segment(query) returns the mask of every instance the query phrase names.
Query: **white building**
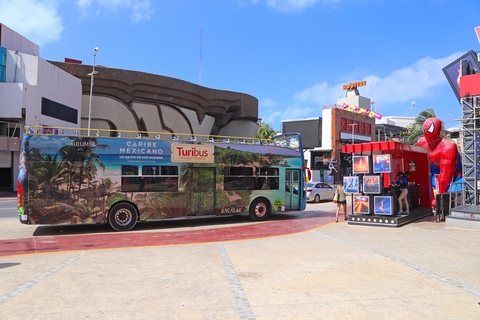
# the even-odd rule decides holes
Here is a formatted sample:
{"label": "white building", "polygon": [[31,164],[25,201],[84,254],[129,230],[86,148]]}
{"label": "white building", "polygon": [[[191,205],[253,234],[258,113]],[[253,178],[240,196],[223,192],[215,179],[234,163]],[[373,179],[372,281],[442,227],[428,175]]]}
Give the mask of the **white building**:
{"label": "white building", "polygon": [[0,23],[0,177],[0,190],[16,191],[17,187],[16,181],[18,172],[21,129],[25,125],[37,126],[80,128],[82,86],[80,79],[73,76],[39,57],[39,46]]}

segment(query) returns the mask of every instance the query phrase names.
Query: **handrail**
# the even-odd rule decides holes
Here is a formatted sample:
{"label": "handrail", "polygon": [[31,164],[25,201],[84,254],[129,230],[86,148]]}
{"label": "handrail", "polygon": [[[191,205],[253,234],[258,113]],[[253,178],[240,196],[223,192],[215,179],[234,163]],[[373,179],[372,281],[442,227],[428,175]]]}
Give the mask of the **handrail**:
{"label": "handrail", "polygon": [[[155,131],[124,130],[110,129],[94,129],[90,128],[90,132],[94,133],[93,137],[100,137],[100,134],[106,132],[110,134],[113,132],[116,137],[121,138],[122,134],[136,134],[138,139],[142,139],[144,135],[153,136],[153,139],[162,140],[160,135],[171,135],[173,141],[178,140],[180,136],[186,136],[191,138],[187,141],[197,142],[197,137],[204,137],[206,142],[211,142],[224,143],[268,145],[284,147],[288,148],[299,149],[299,145],[283,140],[262,139],[258,138],[213,135],[165,132]],[[25,132],[28,134],[45,135],[63,135],[65,130],[74,133],[73,135],[88,137],[90,135],[82,135],[82,131],[89,131],[85,128],[57,127],[35,126],[25,125]],[[57,132],[61,130],[61,134]]]}

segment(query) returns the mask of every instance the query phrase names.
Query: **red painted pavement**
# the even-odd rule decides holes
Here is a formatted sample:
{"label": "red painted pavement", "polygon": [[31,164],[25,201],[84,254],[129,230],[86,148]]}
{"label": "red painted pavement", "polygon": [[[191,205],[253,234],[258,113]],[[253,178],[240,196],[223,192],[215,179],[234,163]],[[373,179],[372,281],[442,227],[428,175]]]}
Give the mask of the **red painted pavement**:
{"label": "red painted pavement", "polygon": [[72,251],[81,251],[136,247],[162,246],[234,241],[256,239],[288,235],[307,231],[324,225],[334,221],[334,212],[322,212],[314,214],[300,214],[293,216],[283,217],[279,220],[254,223],[246,225],[181,231],[166,231],[162,230],[149,232],[131,232],[73,235],[47,236],[28,238],[0,240],[0,257],[33,254]]}

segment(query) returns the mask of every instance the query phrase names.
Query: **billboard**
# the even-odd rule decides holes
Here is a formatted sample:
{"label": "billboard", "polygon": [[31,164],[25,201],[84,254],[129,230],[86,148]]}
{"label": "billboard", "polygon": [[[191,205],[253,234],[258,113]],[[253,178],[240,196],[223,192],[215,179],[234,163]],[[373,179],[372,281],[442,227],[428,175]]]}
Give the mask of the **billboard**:
{"label": "billboard", "polygon": [[480,66],[478,62],[476,53],[473,50],[468,52],[446,66],[442,69],[458,100],[460,101],[460,76],[467,74],[461,74],[460,65],[460,61],[464,60],[468,61],[471,66],[474,70],[470,69],[470,74],[479,73],[480,71]]}

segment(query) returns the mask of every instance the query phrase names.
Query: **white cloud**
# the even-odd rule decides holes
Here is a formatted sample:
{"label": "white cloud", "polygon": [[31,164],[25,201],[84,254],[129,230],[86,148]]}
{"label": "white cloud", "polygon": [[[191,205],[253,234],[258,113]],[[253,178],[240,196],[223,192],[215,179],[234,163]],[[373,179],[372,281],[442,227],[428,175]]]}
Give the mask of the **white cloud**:
{"label": "white cloud", "polygon": [[149,21],[154,12],[150,0],[77,0],[76,3],[81,12],[85,15],[91,10],[95,10],[96,13],[100,12],[99,9],[105,9],[112,12],[124,11],[128,11],[132,22],[137,23],[143,21]]}
{"label": "white cloud", "polygon": [[320,116],[322,111],[320,107],[310,107],[302,106],[299,104],[295,104],[290,106],[283,110],[279,111],[269,112],[263,109],[268,114],[260,114],[260,117],[264,123],[274,124],[277,130],[280,124],[281,127],[280,121],[288,119],[297,119],[315,116]]}
{"label": "white cloud", "polygon": [[[395,70],[385,77],[376,79],[376,85],[377,107],[396,105],[400,104],[416,99],[434,96],[439,92],[440,88],[448,83],[441,69],[462,55],[460,51],[443,58],[435,59],[431,57],[422,58],[414,63],[410,66]],[[342,85],[346,83],[331,84],[324,82],[305,89],[295,94],[295,98],[298,102],[306,104],[315,104],[321,106],[329,104],[334,104],[339,97],[345,97],[345,92]],[[367,81],[367,86],[359,88],[360,93],[362,96],[374,99],[375,95],[375,75],[368,75],[362,78],[345,77],[352,82],[359,81]]]}
{"label": "white cloud", "polygon": [[0,22],[4,24],[13,30],[40,46],[50,42],[54,42],[60,39],[63,28],[63,24],[57,12],[59,5],[57,1],[47,0],[0,0]]}
{"label": "white cloud", "polygon": [[[266,0],[267,6],[271,7],[281,12],[302,11],[306,9],[315,5],[316,3],[321,2],[327,4],[333,4],[338,2],[341,0]],[[260,0],[252,0],[253,3],[256,3]]]}

